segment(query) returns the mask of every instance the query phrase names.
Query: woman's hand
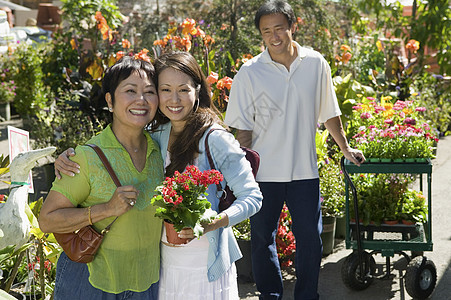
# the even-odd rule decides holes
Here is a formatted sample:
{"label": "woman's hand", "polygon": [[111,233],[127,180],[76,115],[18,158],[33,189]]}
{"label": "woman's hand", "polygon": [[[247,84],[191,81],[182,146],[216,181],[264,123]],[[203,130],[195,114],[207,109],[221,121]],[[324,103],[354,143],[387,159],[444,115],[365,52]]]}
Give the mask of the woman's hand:
{"label": "woman's hand", "polygon": [[[220,213],[213,221],[207,224],[201,224],[204,229],[203,234],[205,234],[208,232],[227,226],[229,222],[227,214],[223,213]],[[180,231],[178,235],[181,238],[185,238],[190,240],[188,242],[195,238],[193,229],[189,228],[185,228]]]}
{"label": "woman's hand", "polygon": [[134,186],[128,185],[130,186],[122,186],[117,188],[109,202],[106,203],[106,209],[114,216],[119,216],[130,210],[135,205],[139,192]]}
{"label": "woman's hand", "polygon": [[62,173],[69,176],[73,176],[77,173],[79,173],[80,166],[76,163],[70,160],[69,157],[71,157],[75,156],[75,151],[73,148],[69,148],[62,153],[61,153],[55,161],[54,166],[55,164],[55,176],[59,179],[61,179],[61,173]]}
{"label": "woman's hand", "polygon": [[208,232],[213,231],[222,227],[224,227],[228,226],[229,222],[229,220],[227,214],[223,212],[221,212],[213,221],[207,224],[204,224],[202,225],[204,229],[204,234]]}

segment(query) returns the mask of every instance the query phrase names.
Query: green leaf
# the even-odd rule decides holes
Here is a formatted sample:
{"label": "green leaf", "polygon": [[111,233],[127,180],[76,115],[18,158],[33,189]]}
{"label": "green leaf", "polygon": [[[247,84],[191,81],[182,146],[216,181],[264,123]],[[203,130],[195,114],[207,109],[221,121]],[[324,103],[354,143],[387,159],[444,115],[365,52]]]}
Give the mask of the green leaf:
{"label": "green leaf", "polygon": [[32,228],[39,228],[39,224],[37,219],[35,215],[33,213],[29,205],[27,203],[25,206],[25,212],[31,225],[32,225]]}

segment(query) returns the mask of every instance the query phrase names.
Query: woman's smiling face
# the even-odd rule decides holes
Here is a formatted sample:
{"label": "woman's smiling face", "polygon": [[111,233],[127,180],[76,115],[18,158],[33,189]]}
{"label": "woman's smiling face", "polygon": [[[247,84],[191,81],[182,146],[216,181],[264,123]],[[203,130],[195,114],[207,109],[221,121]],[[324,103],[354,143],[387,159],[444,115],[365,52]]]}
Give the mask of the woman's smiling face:
{"label": "woman's smiling face", "polygon": [[120,82],[114,93],[114,104],[109,93],[105,96],[109,107],[113,109],[113,121],[123,125],[142,128],[153,120],[158,106],[158,97],[156,87],[152,80],[137,72],[133,72],[129,77]]}
{"label": "woman's smiling face", "polygon": [[192,79],[189,75],[169,67],[160,72],[158,79],[159,106],[160,110],[165,116],[169,118],[173,126],[179,126],[183,129],[187,118],[192,111],[198,96],[197,94],[196,88]]}

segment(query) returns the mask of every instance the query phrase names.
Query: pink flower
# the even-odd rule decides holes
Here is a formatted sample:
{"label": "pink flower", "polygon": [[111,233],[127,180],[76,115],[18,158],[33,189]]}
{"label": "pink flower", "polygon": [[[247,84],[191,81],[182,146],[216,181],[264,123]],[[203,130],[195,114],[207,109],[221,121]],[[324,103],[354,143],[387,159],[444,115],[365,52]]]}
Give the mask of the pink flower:
{"label": "pink flower", "polygon": [[424,107],[418,107],[414,110],[421,112],[427,111],[426,110],[426,108]]}
{"label": "pink flower", "polygon": [[406,118],[405,118],[403,123],[406,124],[410,125],[414,125],[416,124],[416,120],[412,118],[408,117]]}
{"label": "pink flower", "polygon": [[393,120],[391,119],[388,119],[384,120],[384,123],[389,124],[389,125],[393,124]]}
{"label": "pink flower", "polygon": [[372,118],[372,117],[371,113],[367,112],[363,112],[365,113],[362,113],[360,117],[362,118],[360,119],[368,119]]}

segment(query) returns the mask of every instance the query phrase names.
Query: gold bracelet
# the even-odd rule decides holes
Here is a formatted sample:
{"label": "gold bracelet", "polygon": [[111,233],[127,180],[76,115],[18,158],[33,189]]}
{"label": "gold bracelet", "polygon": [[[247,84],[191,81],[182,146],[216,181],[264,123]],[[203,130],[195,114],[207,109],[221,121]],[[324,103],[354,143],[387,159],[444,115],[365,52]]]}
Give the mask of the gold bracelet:
{"label": "gold bracelet", "polygon": [[88,220],[90,225],[93,225],[91,217],[91,206],[89,206],[87,207],[88,211]]}

